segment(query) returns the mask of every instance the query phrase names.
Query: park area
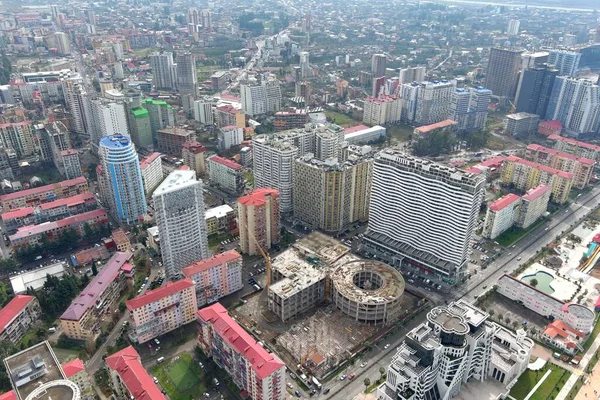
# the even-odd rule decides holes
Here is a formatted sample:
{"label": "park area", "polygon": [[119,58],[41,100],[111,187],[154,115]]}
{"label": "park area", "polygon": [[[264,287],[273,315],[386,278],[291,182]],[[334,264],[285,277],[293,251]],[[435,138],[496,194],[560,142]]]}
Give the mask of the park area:
{"label": "park area", "polygon": [[542,369],[536,371],[528,369],[520,376],[515,386],[511,389],[510,394],[514,399],[521,400],[526,399],[535,387],[535,390],[528,399],[533,400],[546,400],[555,398],[566,381],[569,377],[571,373],[562,368],[550,363],[546,363]]}
{"label": "park area", "polygon": [[157,378],[161,386],[167,393],[171,400],[191,400],[199,398],[207,389],[204,377],[204,372],[199,366],[191,354],[184,353],[176,357],[161,364],[156,365],[152,370],[152,375]]}

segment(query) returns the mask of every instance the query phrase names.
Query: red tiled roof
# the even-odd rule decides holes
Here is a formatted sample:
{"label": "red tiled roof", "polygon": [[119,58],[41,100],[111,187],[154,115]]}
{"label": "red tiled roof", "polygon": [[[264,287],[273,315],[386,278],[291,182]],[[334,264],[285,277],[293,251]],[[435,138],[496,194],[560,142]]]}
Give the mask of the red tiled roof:
{"label": "red tiled roof", "polygon": [[550,140],[562,141],[570,144],[600,152],[600,146],[599,146],[569,138],[557,135],[551,135],[547,138]]}
{"label": "red tiled roof", "polygon": [[584,333],[576,330],[562,321],[560,320],[554,320],[552,323],[548,324],[544,332],[547,335],[553,338],[557,336],[561,336],[563,338],[567,338],[571,335],[581,338],[585,337]]}
{"label": "red tiled roof", "polygon": [[274,372],[285,365],[276,355],[269,353],[261,346],[236,322],[229,316],[226,310],[219,302],[198,311],[197,315],[199,319],[212,325],[216,333],[221,337],[239,354],[249,361],[252,367],[259,379],[265,379]]}
{"label": "red tiled roof", "polygon": [[140,168],[143,169],[147,168],[151,163],[161,156],[161,153],[157,152],[154,152],[152,153],[141,161],[140,164]]}
{"label": "red tiled roof", "polygon": [[1,214],[0,218],[4,221],[6,221],[17,218],[22,218],[29,215],[33,214],[35,208],[31,207],[24,207],[22,208],[18,208]]}
{"label": "red tiled roof", "polygon": [[372,102],[380,104],[381,103],[393,101],[397,100],[399,99],[395,96],[387,95],[383,95],[379,97],[374,97],[370,96],[365,99],[365,102]]}
{"label": "red tiled roof", "polygon": [[103,208],[72,216],[56,221],[50,222],[46,222],[36,225],[32,225],[20,227],[15,234],[10,236],[10,240],[13,241],[59,228],[89,221],[93,219],[100,218],[108,219],[106,212]]}
{"label": "red tiled roof", "polygon": [[116,371],[129,392],[133,399],[138,400],[166,400],[166,398],[161,392],[151,377],[141,364],[139,355],[133,347],[134,346],[130,346],[106,358],[105,362],[110,369]]}
{"label": "red tiled roof", "polygon": [[497,168],[501,167],[505,160],[505,157],[501,156],[497,156],[486,160],[479,164],[480,165],[486,167],[495,167]]}
{"label": "red tiled roof", "polygon": [[566,153],[553,149],[549,148],[536,144],[531,144],[527,146],[527,150],[535,151],[550,154],[555,155],[561,158],[565,158],[571,160],[577,161],[583,164],[588,165],[594,165],[595,161],[588,158],[578,157],[574,155]]}
{"label": "red tiled roof", "polygon": [[85,368],[84,364],[82,360],[78,358],[75,359],[61,365],[66,377],[69,378],[78,373],[85,370]]}
{"label": "red tiled roof", "polygon": [[41,204],[40,207],[43,210],[47,210],[59,207],[66,205],[70,207],[85,203],[92,200],[95,202],[95,199],[92,193],[87,192],[66,198],[57,200],[50,202]]}
{"label": "red tiled roof", "polygon": [[196,141],[192,141],[194,142],[186,142],[181,146],[194,154],[196,154],[201,153],[206,151],[206,148],[200,143]]}
{"label": "red tiled roof", "polygon": [[65,188],[78,185],[80,184],[87,183],[86,177],[81,176],[70,180],[66,180],[58,183],[42,186],[26,190],[16,192],[0,196],[0,202],[4,202],[8,200],[11,200],[31,195],[40,194],[58,189],[59,188]]}
{"label": "red tiled roof", "polygon": [[560,120],[551,120],[547,121],[543,121],[539,124],[543,127],[545,127],[553,129],[562,129],[563,125]]}
{"label": "red tiled roof", "polygon": [[216,155],[214,155],[208,158],[211,160],[227,167],[235,170],[239,170],[243,168],[241,165],[235,162]]}
{"label": "red tiled roof", "polygon": [[483,171],[480,169],[476,167],[471,167],[464,170],[467,172],[475,174],[481,174]]}
{"label": "red tiled roof", "polygon": [[185,278],[174,282],[168,282],[165,286],[145,292],[145,293],[126,302],[127,308],[131,311],[157,301],[163,298],[174,294],[183,290],[194,286],[194,282],[189,278]]}
{"label": "red tiled roof", "polygon": [[520,196],[511,193],[504,196],[490,204],[488,208],[492,211],[498,211],[502,210],[520,199]]}
{"label": "red tiled roof", "polygon": [[17,400],[16,394],[15,394],[14,390],[11,390],[5,393],[1,394],[0,395],[0,400]]}
{"label": "red tiled roof", "polygon": [[369,127],[365,125],[357,125],[359,126],[348,127],[350,128],[345,128],[344,131],[345,135],[356,132],[364,130],[369,129]]}
{"label": "red tiled roof", "polygon": [[207,270],[216,266],[230,262],[237,259],[241,259],[241,255],[237,251],[233,250],[230,250],[223,253],[218,254],[206,259],[198,261],[186,267],[182,270],[183,275],[189,278],[193,275],[199,272]]}
{"label": "red tiled roof", "polygon": [[446,120],[436,123],[419,127],[415,129],[417,131],[422,134],[427,133],[434,130],[444,128],[455,125],[458,123],[455,121],[450,119],[446,119]]}
{"label": "red tiled roof", "polygon": [[20,122],[10,123],[0,124],[0,129],[6,128],[14,126],[26,126],[30,125],[30,121],[22,121]]}
{"label": "red tiled roof", "polygon": [[540,185],[536,187],[531,189],[523,196],[522,195],[522,199],[527,201],[531,201],[535,200],[541,196],[545,193],[551,190],[551,187],[547,185]]}
{"label": "red tiled roof", "polygon": [[79,320],[85,313],[89,309],[94,306],[96,301],[111,283],[116,279],[120,272],[121,268],[132,256],[132,252],[116,252],[111,258],[80,294],[77,298],[73,300],[71,304],[59,319],[72,320]]}
{"label": "red tiled roof", "polygon": [[247,195],[243,196],[238,199],[238,203],[248,206],[258,206],[262,205],[266,203],[266,198],[269,196],[278,197],[280,192],[276,189],[268,188],[257,188]]}
{"label": "red tiled roof", "polygon": [[527,160],[521,158],[516,156],[511,155],[507,159],[513,162],[525,165],[538,169],[551,174],[560,176],[567,179],[571,179],[575,176],[570,173],[562,171],[537,163]]}
{"label": "red tiled roof", "polygon": [[60,152],[61,156],[77,155],[79,153],[76,150],[72,149],[68,149]]}
{"label": "red tiled roof", "polygon": [[7,305],[0,310],[0,333],[4,332],[4,331],[13,319],[35,298],[34,296],[24,295],[16,295]]}

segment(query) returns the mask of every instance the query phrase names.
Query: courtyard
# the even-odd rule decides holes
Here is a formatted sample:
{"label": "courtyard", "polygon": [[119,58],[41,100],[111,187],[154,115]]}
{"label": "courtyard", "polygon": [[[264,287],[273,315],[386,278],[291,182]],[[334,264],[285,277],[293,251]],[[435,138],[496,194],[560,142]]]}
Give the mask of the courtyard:
{"label": "courtyard", "polygon": [[166,360],[164,363],[156,365],[151,371],[152,375],[157,378],[161,386],[167,393],[171,400],[192,400],[198,398],[207,391],[205,376],[204,372],[199,366],[190,353],[183,353],[170,360]]}

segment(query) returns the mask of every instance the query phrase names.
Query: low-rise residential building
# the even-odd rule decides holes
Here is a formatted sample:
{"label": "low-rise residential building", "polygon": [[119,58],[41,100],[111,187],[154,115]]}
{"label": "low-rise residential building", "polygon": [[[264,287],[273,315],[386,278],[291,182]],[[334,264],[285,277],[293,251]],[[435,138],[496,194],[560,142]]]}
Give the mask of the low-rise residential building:
{"label": "low-rise residential building", "polygon": [[551,194],[551,187],[547,185],[541,185],[529,190],[526,194],[521,197],[521,205],[519,215],[515,223],[518,226],[524,229],[528,228],[530,226],[542,216],[546,213]]}
{"label": "low-rise residential building", "polygon": [[93,194],[88,192],[38,205],[29,207],[18,208],[4,213],[0,215],[4,225],[5,231],[10,234],[16,232],[18,228],[29,225],[35,225],[50,221],[55,221],[60,219],[94,210],[97,208],[97,202]]}
{"label": "low-rise residential building", "polygon": [[248,393],[248,397],[254,400],[282,400],[286,398],[286,387],[285,364],[273,353],[269,353],[260,345],[231,317],[220,303],[216,303],[197,312],[199,328],[198,344],[204,353],[213,359],[216,364],[227,372],[238,387]]}
{"label": "low-rise residential building", "polygon": [[164,178],[162,166],[162,162],[161,153],[155,152],[149,155],[140,162],[140,166],[144,188],[146,196],[150,196],[153,191],[157,188]]}
{"label": "low-rise residential building", "polygon": [[526,149],[525,158],[531,161],[541,164],[563,171],[574,174],[574,186],[579,189],[586,187],[593,175],[595,161],[592,159],[580,157],[536,144],[529,144]]}
{"label": "low-rise residential building", "polygon": [[235,162],[219,156],[215,155],[208,158],[208,162],[209,178],[210,182],[226,192],[233,194],[238,194],[243,188],[243,177],[241,173],[243,167],[239,164]]}
{"label": "low-rise residential building", "polygon": [[386,135],[386,128],[378,125],[372,127],[368,127],[364,125],[360,125],[354,127],[344,128],[344,140],[350,145],[367,144],[376,142],[382,140]]}
{"label": "low-rise residential building", "polygon": [[182,154],[183,164],[189,166],[192,170],[196,171],[197,176],[199,177],[203,176],[206,172],[206,149],[201,143],[194,141],[190,142],[183,143]]}
{"label": "low-rise residential building", "polygon": [[538,133],[545,136],[559,135],[562,131],[563,125],[559,120],[551,120],[547,121],[543,121],[539,123],[538,128]]}
{"label": "low-rise residential building", "polygon": [[221,151],[229,150],[232,146],[236,146],[241,144],[244,138],[244,132],[243,128],[232,125],[230,125],[221,128],[218,133],[218,144]]}
{"label": "low-rise residential building", "polygon": [[539,122],[539,116],[537,115],[524,112],[519,113],[507,115],[504,121],[504,132],[514,137],[528,137],[537,133],[538,126]]}
{"label": "low-rise residential building", "polygon": [[227,82],[230,76],[229,71],[216,71],[216,72],[212,74],[211,78],[212,86],[212,90],[216,92],[217,92],[223,89]]}
{"label": "low-rise residential building", "polygon": [[240,127],[245,127],[245,115],[243,111],[239,108],[237,108],[230,104],[225,105],[216,107],[214,112],[215,116],[215,121],[218,127],[228,126],[232,125]]}
{"label": "low-rise residential building", "polygon": [[508,194],[495,201],[488,206],[484,224],[482,236],[487,238],[494,239],[507,230],[512,227],[520,212],[521,197],[515,194]]}
{"label": "low-rise residential building", "polygon": [[414,135],[418,138],[426,138],[430,135],[441,133],[445,135],[455,136],[457,131],[457,122],[450,119],[446,119],[446,120],[436,123],[419,127],[414,129]]}
{"label": "low-rise residential building", "polygon": [[505,184],[513,184],[518,190],[528,190],[540,185],[549,185],[552,189],[551,201],[561,204],[566,202],[574,182],[574,174],[563,171],[511,155],[507,157],[503,165],[501,176],[501,181]]}
{"label": "low-rise residential building", "polygon": [[282,131],[297,128],[302,128],[305,124],[309,122],[309,117],[308,113],[306,109],[294,109],[287,111],[280,111],[275,113],[274,122],[274,127],[275,131]]}
{"label": "low-rise residential building", "polygon": [[206,210],[205,215],[207,230],[207,234],[210,235],[219,233],[232,232],[236,231],[237,228],[235,211],[229,205],[225,204],[220,206],[214,207]]}
{"label": "low-rise residential building", "polygon": [[472,383],[493,380],[497,396],[511,388],[519,377],[527,368],[534,343],[526,334],[524,330],[513,332],[489,320],[489,314],[463,300],[459,300],[446,306],[436,307],[428,312],[426,321],[410,331],[398,348],[387,370],[386,382],[378,387],[377,400],[394,400],[433,399],[446,400],[458,397],[463,387]]}
{"label": "low-rise residential building", "polygon": [[576,330],[571,327],[560,320],[555,320],[548,324],[541,336],[542,341],[559,350],[562,352],[573,355],[579,351],[583,351],[582,342],[586,335],[582,332]]}
{"label": "low-rise residential building", "polygon": [[0,201],[4,211],[9,211],[17,208],[38,206],[43,203],[50,202],[55,200],[74,196],[78,194],[89,192],[89,187],[85,177],[81,176],[74,179],[64,181],[56,183],[16,192],[0,196]]}
{"label": "low-rise residential building", "polygon": [[542,316],[561,320],[568,325],[576,330],[587,334],[591,332],[594,325],[595,315],[594,311],[583,305],[571,302],[566,303],[534,287],[523,281],[506,274],[498,280],[498,293],[518,303]]}
{"label": "low-rise residential building", "polygon": [[99,209],[68,217],[57,221],[46,222],[36,225],[26,226],[18,228],[15,234],[8,236],[14,251],[15,250],[22,247],[35,246],[41,243],[44,236],[50,242],[60,239],[61,233],[69,229],[73,229],[82,238],[85,234],[85,227],[88,226],[94,228],[102,227],[108,225],[108,217],[104,209]]}
{"label": "low-rise residential building", "polygon": [[279,243],[280,235],[280,221],[279,190],[268,188],[259,188],[252,191],[250,194],[240,197],[237,204],[238,212],[239,245],[242,253],[250,255],[255,255],[259,254],[258,245],[266,252],[275,244]]}
{"label": "low-rise residential building", "polygon": [[130,315],[129,319],[131,326],[129,336],[134,343],[143,343],[176,329],[195,320],[195,313],[197,309],[196,293],[192,279],[186,278],[173,282],[169,282],[164,286],[147,292],[126,302]]}
{"label": "low-rise residential building", "polygon": [[183,144],[189,142],[193,142],[196,137],[195,131],[181,127],[167,127],[157,131],[157,135],[158,151],[162,153],[172,155],[177,157],[181,157]]}
{"label": "low-rise residential building", "polygon": [[38,301],[36,297],[28,295],[16,295],[9,303],[0,310],[0,341],[9,341],[13,343],[18,343],[39,319],[41,315],[41,309]]}
{"label": "low-rise residential building", "polygon": [[395,123],[400,121],[402,109],[402,100],[394,96],[383,95],[378,97],[367,97],[364,102],[364,107],[363,122],[372,125],[382,125]]}
{"label": "low-rise residential building", "polygon": [[157,226],[155,226],[147,229],[148,235],[148,246],[154,250],[158,254],[160,254],[160,241],[159,230]]}
{"label": "low-rise residential building", "polygon": [[166,398],[152,378],[144,368],[139,355],[132,345],[122,350],[107,357],[105,361],[108,368],[113,388],[116,392],[117,398],[122,399],[151,400],[166,400]]}
{"label": "low-rise residential building", "polygon": [[554,141],[554,149],[570,154],[580,157],[592,159],[599,163],[600,159],[600,146],[577,140],[568,137],[557,135],[549,135],[548,140]]}
{"label": "low-rise residential building", "polygon": [[85,364],[80,358],[76,358],[61,365],[66,378],[76,384],[80,388],[81,392],[87,396],[93,393],[93,391],[89,375],[85,369]]}
{"label": "low-rise residential building", "polygon": [[60,317],[61,325],[63,332],[67,337],[80,340],[93,339],[100,333],[100,327],[101,317],[107,309],[112,309],[126,286],[126,270],[130,271],[132,267],[129,263],[132,257],[132,252],[122,253],[117,251],[85,288]]}
{"label": "low-rise residential building", "polygon": [[242,256],[234,250],[230,250],[223,253],[218,254],[207,259],[195,262],[182,270],[184,276],[193,280],[195,288],[195,295],[198,307],[218,301],[219,299],[243,288],[242,269]]}
{"label": "low-rise residential building", "polygon": [[117,251],[122,252],[127,252],[132,251],[131,243],[126,233],[121,229],[117,229],[111,232],[111,237],[116,247]]}

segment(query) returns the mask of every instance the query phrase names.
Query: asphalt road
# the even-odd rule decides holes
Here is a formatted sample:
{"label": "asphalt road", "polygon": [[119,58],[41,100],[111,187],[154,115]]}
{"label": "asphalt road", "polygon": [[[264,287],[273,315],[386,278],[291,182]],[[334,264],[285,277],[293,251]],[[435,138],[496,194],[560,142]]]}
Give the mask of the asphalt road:
{"label": "asphalt road", "polygon": [[[596,208],[600,205],[600,188],[593,188],[592,191],[579,197],[576,202],[572,203],[567,211],[562,210],[553,216],[549,223],[542,225],[519,241],[486,269],[482,270],[458,290],[447,301],[463,298],[471,302],[489,287],[493,286],[502,275],[511,272],[536,254],[535,252],[551,242],[564,231],[577,224]],[[365,389],[363,381],[368,377],[372,382],[379,377],[379,367],[387,368],[396,352],[396,349],[410,329],[425,321],[426,313],[422,313],[419,317],[414,319],[411,323],[392,337],[377,345],[364,359],[367,363],[366,368],[361,368],[356,364],[343,373],[348,375],[355,374],[356,378],[352,382],[335,380],[327,383],[322,387],[331,389],[327,396],[318,396],[325,399],[346,400],[353,398]],[[382,349],[388,342],[391,346],[386,350]],[[441,296],[431,296],[437,298],[441,299]],[[435,299],[433,303],[440,303]],[[517,261],[520,256],[521,260]]]}

